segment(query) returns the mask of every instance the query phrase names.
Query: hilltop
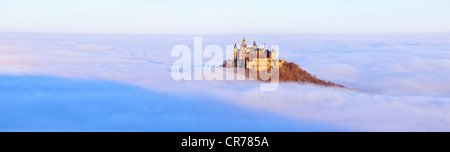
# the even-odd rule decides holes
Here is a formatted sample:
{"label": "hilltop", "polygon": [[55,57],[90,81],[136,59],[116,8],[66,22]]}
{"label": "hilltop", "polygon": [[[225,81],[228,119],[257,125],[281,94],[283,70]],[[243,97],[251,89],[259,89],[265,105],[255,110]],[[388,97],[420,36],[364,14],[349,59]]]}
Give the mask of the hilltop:
{"label": "hilltop", "polygon": [[[292,82],[305,83],[309,83],[331,87],[335,87],[348,88],[343,85],[320,79],[316,77],[316,75],[311,74],[301,68],[296,64],[293,62],[280,62],[280,68],[273,72],[279,72],[279,82]],[[272,75],[271,74],[267,75],[262,74],[255,70],[249,69],[245,69],[245,76],[248,78],[256,79],[262,81],[271,81],[271,78],[263,78],[268,76],[272,77]],[[227,66],[223,63],[222,67],[226,68]],[[267,69],[269,73],[271,73],[271,69]]]}
{"label": "hilltop", "polygon": [[281,67],[280,65],[279,74],[279,81],[282,82],[290,81],[291,82],[297,82],[312,83],[320,85],[329,86],[333,86],[345,88],[345,86],[328,81],[323,80],[316,77],[316,76],[309,73],[301,68],[296,64],[293,62],[285,62]]}

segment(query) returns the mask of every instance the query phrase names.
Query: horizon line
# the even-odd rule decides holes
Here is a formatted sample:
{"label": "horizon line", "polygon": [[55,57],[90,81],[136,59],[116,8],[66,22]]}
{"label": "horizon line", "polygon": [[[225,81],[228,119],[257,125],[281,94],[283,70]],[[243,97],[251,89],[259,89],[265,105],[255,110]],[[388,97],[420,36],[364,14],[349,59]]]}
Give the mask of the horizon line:
{"label": "horizon line", "polygon": [[135,33],[82,33],[68,33],[46,32],[10,32],[0,31],[0,34],[31,34],[52,35],[102,35],[106,35],[127,36],[140,36],[161,35],[168,35],[189,36],[197,36],[201,35],[210,36],[216,36],[220,35],[229,36],[235,36],[239,35],[244,36],[248,35],[249,36],[266,36],[270,35],[285,36],[291,36],[312,35],[328,35],[332,36],[336,35],[425,35],[446,34],[450,34],[450,32],[428,32],[406,33],[309,33],[287,34],[239,34],[235,33],[227,34],[204,34],[206,33],[200,34],[194,34],[178,33],[180,34],[172,33],[163,34],[159,33],[152,33],[154,34],[148,33],[137,34]]}

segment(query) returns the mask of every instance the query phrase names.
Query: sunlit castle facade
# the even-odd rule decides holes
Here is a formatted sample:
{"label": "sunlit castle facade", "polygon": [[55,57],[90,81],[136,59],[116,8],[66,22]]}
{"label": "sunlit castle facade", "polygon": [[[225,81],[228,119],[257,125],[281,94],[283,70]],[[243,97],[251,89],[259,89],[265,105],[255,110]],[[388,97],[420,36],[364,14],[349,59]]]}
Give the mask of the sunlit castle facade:
{"label": "sunlit castle facade", "polygon": [[234,50],[234,59],[232,60],[230,59],[226,60],[226,67],[236,67],[259,71],[260,70],[264,70],[276,68],[282,65],[280,61],[276,59],[276,53],[274,49],[270,50],[267,49],[267,45],[265,43],[264,48],[258,48],[255,41],[254,41],[252,46],[248,47],[246,43],[245,37],[244,36],[242,43],[238,49],[236,44],[235,43]]}

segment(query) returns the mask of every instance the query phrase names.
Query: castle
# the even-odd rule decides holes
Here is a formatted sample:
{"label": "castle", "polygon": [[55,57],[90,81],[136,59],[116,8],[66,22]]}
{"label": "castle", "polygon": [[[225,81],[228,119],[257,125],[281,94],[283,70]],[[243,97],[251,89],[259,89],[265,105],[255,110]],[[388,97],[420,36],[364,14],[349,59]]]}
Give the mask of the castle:
{"label": "castle", "polygon": [[[276,59],[276,53],[274,49],[273,49],[269,51],[266,44],[265,43],[264,48],[258,48],[255,41],[253,42],[253,46],[251,47],[247,47],[245,37],[244,35],[242,43],[238,49],[236,44],[235,43],[234,50],[234,58],[233,60],[229,59],[225,61],[224,65],[226,65],[226,67],[237,67],[242,68],[259,71],[261,70],[265,70],[281,67],[282,65],[285,61],[280,61]],[[268,65],[266,66],[263,65]]]}

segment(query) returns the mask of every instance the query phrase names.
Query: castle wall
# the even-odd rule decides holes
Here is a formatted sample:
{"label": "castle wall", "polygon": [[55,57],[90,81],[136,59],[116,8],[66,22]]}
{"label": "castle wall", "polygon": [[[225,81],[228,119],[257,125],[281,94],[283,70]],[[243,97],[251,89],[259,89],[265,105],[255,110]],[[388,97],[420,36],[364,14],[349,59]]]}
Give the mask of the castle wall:
{"label": "castle wall", "polygon": [[238,67],[255,70],[266,70],[273,67],[281,66],[284,61],[284,59],[282,62],[276,59],[276,53],[274,50],[270,51],[265,48],[260,50],[255,46],[249,47],[248,48],[245,44],[245,39],[244,39],[242,44],[239,49],[237,48],[234,49],[234,59],[232,60],[227,60],[227,67],[230,63],[233,67]]}

